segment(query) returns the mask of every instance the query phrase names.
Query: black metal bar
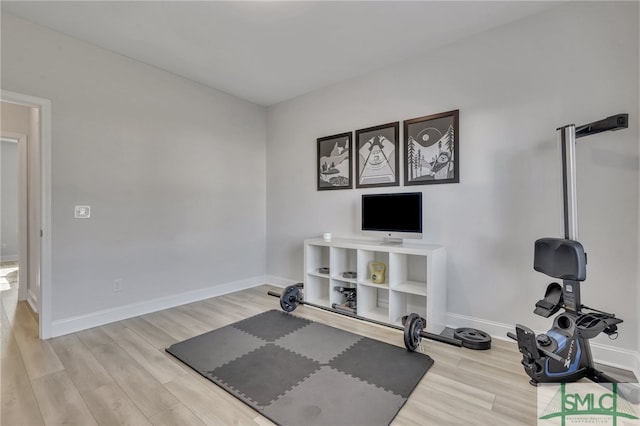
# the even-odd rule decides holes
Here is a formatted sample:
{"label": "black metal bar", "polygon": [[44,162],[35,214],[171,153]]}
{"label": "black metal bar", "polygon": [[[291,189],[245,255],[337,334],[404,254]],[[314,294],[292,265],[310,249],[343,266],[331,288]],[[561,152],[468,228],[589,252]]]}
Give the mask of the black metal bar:
{"label": "black metal bar", "polygon": [[462,347],[463,345],[461,340],[441,335],[426,332],[422,331],[421,333],[420,331],[420,336],[432,340],[452,345],[459,347]]}
{"label": "black metal bar", "polygon": [[[335,313],[356,319],[367,322],[399,330],[404,331],[404,327],[367,318],[346,312],[347,311],[340,311],[335,309],[309,302],[303,301],[299,301],[299,304],[306,305],[316,308]],[[419,336],[432,340],[460,347],[462,347],[462,341],[458,339],[422,331]],[[274,297],[280,298],[282,295],[273,291],[268,291],[267,294]]]}
{"label": "black metal bar", "polygon": [[586,377],[596,383],[618,383],[621,381],[599,370],[592,368],[587,372]]}
{"label": "black metal bar", "polygon": [[577,138],[588,136],[603,132],[619,130],[628,128],[628,114],[624,114],[617,114],[598,121],[579,126],[572,124],[566,125],[556,129],[559,133],[559,141],[561,145],[562,159],[563,206],[564,208],[564,234],[566,239],[578,241],[577,228],[577,208],[576,167],[575,150]]}
{"label": "black metal bar", "polygon": [[628,114],[618,114],[598,121],[579,126],[576,127],[576,138],[587,136],[607,131],[613,131],[628,128]]}
{"label": "black metal bar", "polygon": [[585,309],[593,311],[598,313],[603,314],[610,317],[615,318],[615,314],[609,313],[604,311],[589,307],[585,305],[582,305],[582,309]]}
{"label": "black metal bar", "polygon": [[563,195],[563,214],[564,236],[565,239],[569,239],[569,203],[568,188],[569,172],[567,166],[567,145],[565,129],[566,128],[562,128],[561,135],[561,144],[562,166]]}

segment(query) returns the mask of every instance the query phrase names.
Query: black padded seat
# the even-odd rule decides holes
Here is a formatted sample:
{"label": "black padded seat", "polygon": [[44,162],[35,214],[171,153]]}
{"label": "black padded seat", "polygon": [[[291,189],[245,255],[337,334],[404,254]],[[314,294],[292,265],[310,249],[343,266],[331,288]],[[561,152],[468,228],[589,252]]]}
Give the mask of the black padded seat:
{"label": "black padded seat", "polygon": [[579,242],[567,239],[547,237],[539,239],[535,242],[534,261],[534,269],[549,276],[565,280],[576,281],[584,281],[586,278],[586,265],[587,261],[583,246]]}

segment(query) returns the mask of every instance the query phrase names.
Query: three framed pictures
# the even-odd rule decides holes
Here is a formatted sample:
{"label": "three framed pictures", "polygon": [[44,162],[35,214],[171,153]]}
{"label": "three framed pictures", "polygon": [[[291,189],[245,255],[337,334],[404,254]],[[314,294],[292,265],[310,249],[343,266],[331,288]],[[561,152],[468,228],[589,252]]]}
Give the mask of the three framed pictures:
{"label": "three framed pictures", "polygon": [[[352,189],[354,179],[356,188],[399,186],[399,163],[400,159],[399,122],[392,123],[356,130],[354,142],[352,132],[342,133],[317,139],[317,190]],[[403,150],[404,186],[459,182],[459,109],[447,112],[410,119],[403,122]],[[352,168],[352,151],[355,158],[355,178]]]}

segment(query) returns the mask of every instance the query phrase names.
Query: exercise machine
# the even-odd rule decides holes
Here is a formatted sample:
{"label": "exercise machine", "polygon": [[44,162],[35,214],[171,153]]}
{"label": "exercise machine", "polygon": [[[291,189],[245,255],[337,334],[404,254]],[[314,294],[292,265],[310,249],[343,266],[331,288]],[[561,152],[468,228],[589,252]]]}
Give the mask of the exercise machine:
{"label": "exercise machine", "polygon": [[613,314],[582,305],[580,289],[581,283],[586,280],[587,255],[578,239],[577,219],[576,164],[576,139],[603,132],[628,128],[628,114],[620,114],[582,126],[568,125],[557,129],[562,155],[564,238],[541,238],[536,241],[534,247],[534,270],[562,281],[562,285],[556,282],[548,285],[543,299],[537,302],[534,313],[547,318],[564,309],[555,318],[551,329],[546,333],[537,335],[529,328],[520,324],[516,324],[516,334],[508,333],[509,337],[517,341],[519,350],[523,357],[522,364],[533,385],[548,382],[573,382],[586,377],[595,382],[618,382],[614,378],[594,368],[589,340],[603,332],[613,339],[617,337],[618,325],[624,321]]}

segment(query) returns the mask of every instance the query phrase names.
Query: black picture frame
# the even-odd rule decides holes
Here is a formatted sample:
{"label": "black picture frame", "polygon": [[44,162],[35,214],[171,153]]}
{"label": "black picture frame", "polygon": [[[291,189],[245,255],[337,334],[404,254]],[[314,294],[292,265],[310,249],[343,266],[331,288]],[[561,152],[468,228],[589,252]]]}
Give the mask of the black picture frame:
{"label": "black picture frame", "polygon": [[459,110],[454,110],[437,114],[410,119],[403,122],[404,176],[404,186],[449,183],[459,183],[460,175],[459,164]]}
{"label": "black picture frame", "polygon": [[356,159],[356,188],[399,186],[399,121],[392,123],[356,130],[356,139],[354,155]]}
{"label": "black picture frame", "polygon": [[317,191],[327,190],[352,189],[352,161],[351,157],[352,147],[352,132],[348,132],[320,138],[317,139]]}

